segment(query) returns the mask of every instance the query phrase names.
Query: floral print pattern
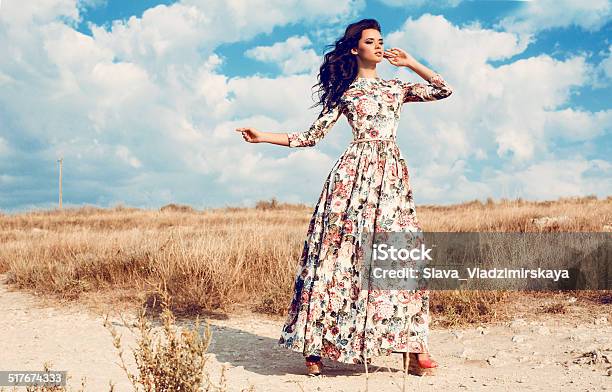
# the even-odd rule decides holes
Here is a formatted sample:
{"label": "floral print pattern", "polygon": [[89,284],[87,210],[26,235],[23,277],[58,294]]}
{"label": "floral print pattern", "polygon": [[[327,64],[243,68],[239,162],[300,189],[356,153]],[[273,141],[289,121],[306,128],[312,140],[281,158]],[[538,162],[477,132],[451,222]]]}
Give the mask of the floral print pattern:
{"label": "floral print pattern", "polygon": [[[306,356],[315,355],[346,363],[363,363],[365,358],[399,352],[428,352],[429,290],[381,290],[374,288],[362,288],[358,259],[360,255],[358,239],[362,233],[395,232],[422,233],[415,209],[407,164],[396,143],[385,140],[372,140],[350,144],[333,166],[325,182],[309,224],[300,261],[297,266],[293,296],[278,344],[289,349],[301,352]],[[395,139],[403,103],[441,100],[452,94],[452,87],[436,72],[426,84],[405,82],[398,79],[356,78],[343,95],[339,105],[327,112],[322,112],[307,131],[288,133],[289,147],[308,147],[316,145],[336,123],[341,114],[345,114],[352,129],[354,139],[387,138]]]}

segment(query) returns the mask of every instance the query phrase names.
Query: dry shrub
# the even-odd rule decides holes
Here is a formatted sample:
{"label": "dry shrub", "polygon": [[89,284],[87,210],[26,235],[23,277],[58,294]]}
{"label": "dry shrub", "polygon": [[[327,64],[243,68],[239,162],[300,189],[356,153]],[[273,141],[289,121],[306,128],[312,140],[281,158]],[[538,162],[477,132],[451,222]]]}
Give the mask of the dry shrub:
{"label": "dry shrub", "polygon": [[255,208],[257,209],[264,210],[275,209],[279,208],[279,204],[275,198],[273,198],[269,201],[265,201],[263,200],[257,202]]}
{"label": "dry shrub", "polygon": [[137,211],[140,209],[124,205],[123,203],[119,203],[117,204],[111,208],[112,211],[119,212],[130,212]]}
{"label": "dry shrub", "polygon": [[453,290],[432,290],[430,293],[430,312],[436,316],[434,320],[436,325],[444,327],[453,327],[466,324],[475,323],[485,323],[494,320],[496,316],[495,305],[503,301],[511,294],[505,291]]}
{"label": "dry shrub", "polygon": [[166,212],[178,212],[191,213],[196,211],[190,206],[186,205],[180,205],[172,203],[161,207],[159,211]]}
{"label": "dry shrub", "polygon": [[303,204],[279,203],[274,197],[269,200],[261,200],[256,202],[255,209],[264,211],[269,210],[300,210],[310,208],[310,206]]}
{"label": "dry shrub", "polygon": [[276,290],[269,290],[269,292],[261,297],[258,302],[254,304],[253,309],[254,310],[261,313],[282,316],[286,314],[292,297],[291,289],[293,288],[293,279],[289,282],[286,282],[284,287],[289,289],[284,291]]}
{"label": "dry shrub", "polygon": [[[162,296],[162,310],[161,314],[162,326],[161,331],[156,332],[146,317],[147,310],[143,309],[138,315],[137,332],[130,328],[137,336],[137,346],[133,353],[138,373],[132,373],[128,368],[124,359],[120,336],[106,315],[104,324],[113,337],[114,345],[118,352],[121,367],[132,384],[134,391],[157,392],[190,391],[227,391],[227,387],[225,375],[226,367],[222,367],[220,379],[218,383],[213,382],[210,378],[207,367],[208,356],[207,350],[211,340],[211,334],[209,325],[206,321],[204,331],[200,333],[200,318],[196,318],[193,328],[180,327],[176,326],[176,319],[169,306],[170,296],[165,292]],[[124,320],[125,325],[130,325]]]}

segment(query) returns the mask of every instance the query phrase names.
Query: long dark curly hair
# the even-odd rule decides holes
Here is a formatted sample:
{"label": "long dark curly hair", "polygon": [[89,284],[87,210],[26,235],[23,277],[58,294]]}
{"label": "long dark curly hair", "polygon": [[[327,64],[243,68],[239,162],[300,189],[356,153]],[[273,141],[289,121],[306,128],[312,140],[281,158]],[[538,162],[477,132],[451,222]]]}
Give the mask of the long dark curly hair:
{"label": "long dark curly hair", "polygon": [[340,98],[357,76],[358,70],[357,60],[350,50],[357,47],[363,30],[368,29],[375,29],[381,32],[381,28],[379,22],[374,19],[363,19],[347,26],[344,35],[333,44],[327,45],[326,48],[334,48],[324,55],[324,60],[320,68],[318,78],[319,82],[312,87],[319,86],[318,93],[319,97],[319,101],[312,106],[313,107],[322,105],[322,112],[333,109],[340,102]]}

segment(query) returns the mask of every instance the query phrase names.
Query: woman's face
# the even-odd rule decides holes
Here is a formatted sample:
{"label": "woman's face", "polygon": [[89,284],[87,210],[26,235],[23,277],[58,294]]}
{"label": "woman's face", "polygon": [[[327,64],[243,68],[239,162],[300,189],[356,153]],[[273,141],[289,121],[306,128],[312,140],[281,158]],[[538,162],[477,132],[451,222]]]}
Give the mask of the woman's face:
{"label": "woman's face", "polygon": [[362,62],[378,63],[378,62],[382,61],[384,50],[383,39],[379,31],[375,29],[364,29],[356,49],[351,49],[351,53],[358,55]]}

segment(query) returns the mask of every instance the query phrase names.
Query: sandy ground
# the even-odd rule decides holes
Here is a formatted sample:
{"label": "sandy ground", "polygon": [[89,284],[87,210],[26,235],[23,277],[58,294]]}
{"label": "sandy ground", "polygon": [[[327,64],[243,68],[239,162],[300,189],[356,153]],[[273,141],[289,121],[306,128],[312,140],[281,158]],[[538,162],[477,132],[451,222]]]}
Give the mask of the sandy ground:
{"label": "sandy ground", "polygon": [[[442,365],[435,377],[402,376],[400,354],[374,358],[367,381],[363,365],[349,365],[326,361],[326,375],[319,377],[306,376],[302,354],[275,346],[283,320],[242,312],[227,319],[210,319],[213,340],[209,349],[211,356],[208,367],[213,380],[217,380],[221,366],[226,365],[229,391],[240,391],[252,383],[256,391],[366,391],[398,391],[402,391],[404,381],[406,391],[498,391],[593,391],[612,390],[612,366],[605,358],[612,360],[612,329],[608,304],[585,309],[580,303],[569,300],[568,307],[577,311],[568,315],[535,315],[529,311],[529,303],[512,321],[462,329],[435,329],[431,331],[432,356]],[[103,325],[103,317],[78,305],[54,306],[30,294],[9,289],[4,282],[6,277],[0,274],[0,308],[3,312],[0,322],[0,370],[40,370],[44,361],[50,361],[54,370],[68,370],[70,387],[79,388],[82,377],[86,377],[86,391],[108,391],[111,379],[117,391],[132,391],[131,386],[118,364],[118,358],[109,332]],[[118,317],[113,320],[114,325],[122,335],[127,358],[132,359],[128,348],[134,346],[135,338]],[[598,353],[598,363],[589,363],[595,355],[581,356],[590,352]]]}

